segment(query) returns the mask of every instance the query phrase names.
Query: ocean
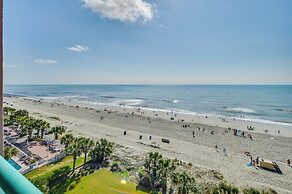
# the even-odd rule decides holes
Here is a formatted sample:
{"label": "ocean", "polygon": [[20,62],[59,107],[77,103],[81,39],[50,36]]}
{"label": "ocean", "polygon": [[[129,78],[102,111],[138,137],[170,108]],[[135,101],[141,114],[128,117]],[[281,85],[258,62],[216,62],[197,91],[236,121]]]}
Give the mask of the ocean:
{"label": "ocean", "polygon": [[55,99],[69,99],[74,101],[90,103],[100,103],[112,105],[118,105],[142,107],[153,109],[174,110],[192,114],[193,113],[204,114],[212,116],[219,116],[250,119],[262,122],[279,122],[279,124],[292,125],[292,85],[4,85],[4,95],[11,95]]}

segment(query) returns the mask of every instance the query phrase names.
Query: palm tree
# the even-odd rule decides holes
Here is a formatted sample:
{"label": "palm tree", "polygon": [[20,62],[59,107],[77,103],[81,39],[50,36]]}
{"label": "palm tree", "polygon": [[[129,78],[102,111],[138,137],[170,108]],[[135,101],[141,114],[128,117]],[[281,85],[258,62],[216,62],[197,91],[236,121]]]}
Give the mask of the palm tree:
{"label": "palm tree", "polygon": [[24,110],[16,110],[13,115],[16,117],[19,116],[28,117],[29,115],[28,111]]}
{"label": "palm tree", "polygon": [[50,133],[53,133],[55,137],[56,141],[58,138],[59,133],[60,135],[64,133],[66,129],[66,127],[64,126],[55,126],[51,128]]}
{"label": "palm tree", "polygon": [[61,138],[61,144],[64,144],[66,149],[74,140],[74,138],[72,134],[67,134]]}
{"label": "palm tree", "polygon": [[42,120],[41,119],[37,119],[36,121],[35,128],[37,130],[36,135],[38,137],[40,137],[40,132],[41,124]]}
{"label": "palm tree", "polygon": [[108,141],[105,139],[100,139],[100,140],[96,142],[95,147],[90,151],[89,156],[95,161],[99,163],[103,163],[108,156],[112,153],[114,148],[113,147],[114,144],[113,143]]}
{"label": "palm tree", "polygon": [[159,161],[162,159],[162,155],[157,152],[150,152],[147,157],[145,161],[144,168],[145,166],[146,171],[150,178],[151,183],[151,187],[155,190],[159,190],[160,186],[160,179],[159,175],[160,167]]}
{"label": "palm tree", "polygon": [[197,188],[195,186],[195,179],[185,172],[181,172],[183,173],[173,173],[172,178],[172,182],[176,185],[178,186],[178,194],[187,194],[191,192],[196,192],[197,190]]}
{"label": "palm tree", "polygon": [[46,121],[42,120],[40,128],[41,136],[41,137],[43,140],[44,132],[48,130],[47,129],[51,128],[50,127],[50,123],[49,123]]}
{"label": "palm tree", "polygon": [[159,160],[162,159],[162,155],[157,152],[150,152],[147,157],[145,161],[144,167],[148,170],[152,170],[151,169],[159,166]]}
{"label": "palm tree", "polygon": [[11,107],[3,107],[4,116],[5,115],[10,116],[16,112],[16,109],[15,109]]}
{"label": "palm tree", "polygon": [[15,118],[13,121],[13,116],[16,110],[16,109],[9,107],[3,107],[4,117],[5,125],[10,125],[14,124],[15,120]]}
{"label": "palm tree", "polygon": [[6,146],[4,148],[4,158],[7,160],[11,158],[12,157],[16,156],[18,154],[18,150],[14,147]]}
{"label": "palm tree", "polygon": [[92,140],[88,138],[82,138],[82,150],[84,154],[84,164],[86,163],[87,155],[92,147],[94,146],[94,144],[93,140]]}
{"label": "palm tree", "polygon": [[27,134],[28,136],[28,140],[32,138],[32,135],[33,131],[36,127],[36,123],[37,123],[35,119],[31,117],[16,117],[18,118],[22,118],[20,119],[20,123],[21,129],[23,134]]}
{"label": "palm tree", "polygon": [[75,170],[76,161],[78,156],[80,156],[82,152],[81,148],[82,144],[81,145],[82,141],[80,141],[80,138],[75,138],[73,141],[65,150],[67,154],[67,155],[71,155],[73,158],[73,174]]}
{"label": "palm tree", "polygon": [[168,159],[160,159],[159,162],[160,171],[159,169],[160,184],[162,188],[162,193],[165,194],[166,194],[167,190],[167,188],[168,180],[173,173],[176,168],[174,162]]}
{"label": "palm tree", "polygon": [[149,152],[145,160],[144,167],[146,171],[147,175],[150,179],[151,186],[154,191],[159,192],[161,189],[163,194],[167,193],[167,187],[168,181],[176,168],[175,166],[175,162],[171,160],[162,158],[162,155],[157,152]]}
{"label": "palm tree", "polygon": [[19,130],[20,128],[22,132],[23,125],[24,127],[26,117],[19,116],[15,118],[15,123]]}

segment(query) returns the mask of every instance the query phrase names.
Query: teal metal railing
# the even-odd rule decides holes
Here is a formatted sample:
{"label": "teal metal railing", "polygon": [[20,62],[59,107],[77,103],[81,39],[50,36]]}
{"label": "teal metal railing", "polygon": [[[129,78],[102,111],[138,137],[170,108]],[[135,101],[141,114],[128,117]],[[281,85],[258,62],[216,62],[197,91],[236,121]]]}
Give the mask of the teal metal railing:
{"label": "teal metal railing", "polygon": [[13,167],[1,156],[0,157],[0,194],[4,193],[9,194],[41,194],[42,192],[37,188],[27,179],[21,174]]}

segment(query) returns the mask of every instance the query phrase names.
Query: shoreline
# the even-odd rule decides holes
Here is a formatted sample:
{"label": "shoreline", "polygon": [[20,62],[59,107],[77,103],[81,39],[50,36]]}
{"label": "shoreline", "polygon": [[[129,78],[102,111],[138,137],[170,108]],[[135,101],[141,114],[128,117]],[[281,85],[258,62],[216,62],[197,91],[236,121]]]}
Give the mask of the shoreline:
{"label": "shoreline", "polygon": [[[61,99],[57,98],[53,100],[54,99],[35,98],[31,97],[30,99],[39,100],[43,100],[53,102],[58,102],[66,104],[72,106],[78,105],[90,108],[104,108],[116,111],[119,111],[123,113],[133,111],[137,114],[136,110],[140,110],[137,112],[144,112],[143,116],[154,118],[160,118],[166,120],[170,120],[171,114],[172,113],[177,115],[174,121],[180,120],[184,120],[184,122],[193,123],[212,126],[226,128],[238,129],[241,131],[247,131],[255,133],[269,134],[270,135],[275,136],[292,137],[292,124],[288,123],[280,123],[275,121],[271,121],[262,119],[243,118],[222,116],[191,112],[192,111],[171,110],[146,107],[134,106],[123,106],[113,105],[105,103],[97,103],[74,100]],[[247,129],[247,126],[251,126],[255,128],[254,132]],[[221,122],[223,118],[225,121]],[[154,115],[158,113],[158,116]],[[280,131],[280,133],[277,132]]]}
{"label": "shoreline", "polygon": [[[207,116],[210,118],[215,118],[222,119],[220,118],[230,119],[249,122],[266,124],[270,125],[274,125],[275,127],[279,126],[290,127],[292,130],[292,121],[283,121],[275,119],[274,120],[270,119],[251,117],[253,116],[246,116],[242,114],[248,114],[257,113],[253,110],[248,108],[243,108],[237,107],[239,108],[224,107],[231,110],[226,110],[227,112],[237,114],[237,116],[233,116],[221,114],[213,113],[205,113],[188,110],[172,108],[159,108],[144,106],[136,101],[144,101],[144,98],[122,99],[118,100],[116,103],[112,102],[108,103],[102,102],[95,102],[91,101],[76,99],[70,99],[73,97],[79,97],[75,95],[71,96],[28,96],[16,94],[9,94],[5,93],[3,97],[17,97],[30,99],[37,100],[41,100],[53,102],[65,102],[71,104],[81,104],[85,106],[88,106],[96,108],[95,106],[101,106],[114,109],[115,108],[138,109],[142,109],[146,111],[169,112],[173,111],[177,113],[182,115],[197,116],[203,117]],[[179,100],[160,100],[162,101],[173,102],[174,104],[179,102]],[[135,101],[130,105],[122,105],[123,103],[127,104],[128,101]],[[285,109],[277,108],[277,110],[292,112]],[[115,98],[117,97],[105,96],[100,97]],[[88,99],[85,96],[83,99]],[[292,131],[290,136],[292,137]],[[82,99],[82,96],[78,96],[81,98]],[[240,129],[243,130],[245,129]]]}
{"label": "shoreline", "polygon": [[[224,179],[241,187],[272,188],[282,193],[289,193],[292,189],[292,168],[288,167],[286,163],[287,158],[291,158],[292,142],[292,138],[281,129],[281,133],[277,136],[266,133],[259,133],[262,131],[254,123],[237,121],[232,120],[225,122],[217,118],[207,118],[203,117],[197,118],[190,116],[178,114],[175,121],[169,119],[170,115],[165,112],[157,112],[134,109],[129,109],[121,107],[110,107],[102,105],[93,105],[78,103],[74,101],[62,101],[38,100],[19,97],[11,97],[3,99],[10,105],[13,104],[14,108],[25,109],[32,113],[32,116],[47,120],[54,125],[65,125],[74,135],[90,137],[94,139],[105,138],[124,146],[132,148],[136,153],[145,153],[151,151],[158,151],[164,156],[172,159],[177,158],[183,161],[191,162],[196,166],[198,166],[216,170],[223,174]],[[260,170],[245,166],[251,159],[244,154],[248,151],[254,158],[258,156],[262,158],[272,160],[277,162],[283,172],[281,176],[268,171]],[[240,125],[245,128],[247,123],[255,126],[255,131],[247,131],[246,137],[238,136],[234,136],[232,131],[228,130],[225,127],[215,126],[221,123],[223,125]],[[170,140],[169,144],[161,142],[161,138],[166,138]],[[247,139],[247,134],[252,134],[253,140]],[[215,150],[214,145],[218,145],[219,150]],[[176,122],[180,119],[184,119],[184,122]],[[224,154],[223,149],[227,149],[227,154]],[[57,117],[61,120],[56,120],[51,117]],[[127,135],[123,135],[123,131],[127,131]],[[189,127],[183,127],[183,125],[189,125]],[[203,131],[197,128],[206,129]],[[151,145],[157,146],[157,148],[152,147]],[[203,124],[195,123],[198,121]],[[140,134],[143,138],[139,139]],[[263,127],[262,123],[258,125]],[[148,140],[151,135],[152,139]]]}

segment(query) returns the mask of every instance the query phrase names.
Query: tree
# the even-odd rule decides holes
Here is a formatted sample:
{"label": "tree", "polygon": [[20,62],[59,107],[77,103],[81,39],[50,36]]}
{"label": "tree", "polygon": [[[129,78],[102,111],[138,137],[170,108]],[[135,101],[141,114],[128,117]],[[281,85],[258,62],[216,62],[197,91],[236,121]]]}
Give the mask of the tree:
{"label": "tree", "polygon": [[162,155],[157,152],[149,152],[145,160],[144,166],[146,173],[144,177],[142,177],[144,181],[145,177],[150,180],[150,185],[153,191],[157,192],[161,190],[164,194],[167,192],[167,185],[172,173],[173,173],[176,168],[175,166],[175,162],[171,160],[162,158]]}
{"label": "tree", "polygon": [[162,158],[162,155],[157,152],[150,152],[145,160],[144,169],[145,167],[146,172],[148,175],[150,179],[151,184],[151,188],[157,190],[159,190],[160,186],[160,175],[159,177],[160,166],[159,162]]}
{"label": "tree", "polygon": [[15,120],[15,118],[13,122],[13,116],[16,111],[16,109],[9,107],[3,107],[4,119],[4,125],[6,126],[14,124]]}
{"label": "tree", "polygon": [[64,144],[66,149],[74,140],[74,138],[72,134],[67,134],[65,135],[61,138],[61,144]]}
{"label": "tree", "polygon": [[168,159],[160,159],[159,162],[160,171],[159,169],[160,184],[162,188],[162,193],[165,194],[166,194],[167,190],[168,178],[169,180],[170,176],[174,171],[176,167],[175,168],[174,162]]}
{"label": "tree", "polygon": [[15,117],[16,116],[19,116],[28,117],[29,115],[28,111],[26,110],[18,110],[14,112]]}
{"label": "tree", "polygon": [[17,117],[28,117],[28,111],[24,110],[17,110],[13,108],[9,107],[4,107],[3,109],[5,117],[6,117],[5,119],[5,123],[8,125],[18,124],[17,121]]}
{"label": "tree", "polygon": [[81,142],[80,138],[75,138],[73,141],[65,150],[67,154],[67,155],[71,155],[73,158],[73,173],[75,170],[75,168],[77,157],[81,155],[82,151],[81,149],[81,145],[82,141]]}
{"label": "tree", "polygon": [[41,119],[37,119],[36,121],[35,128],[37,132],[36,131],[36,136],[39,137],[40,137],[40,130],[42,123],[41,125],[42,120]]}
{"label": "tree", "polygon": [[17,117],[18,122],[20,123],[20,127],[23,134],[27,134],[28,136],[28,140],[32,138],[32,135],[33,131],[36,127],[36,119],[35,119],[31,117],[23,116],[19,116],[21,117]]}
{"label": "tree", "polygon": [[52,135],[53,133],[56,140],[58,139],[58,135],[60,135],[64,133],[66,129],[66,127],[64,126],[55,126],[51,128],[50,132]]}
{"label": "tree", "polygon": [[41,135],[42,140],[43,138],[45,130],[46,132],[50,127],[50,123],[49,123],[46,121],[42,120],[41,123],[40,129]]}
{"label": "tree", "polygon": [[7,160],[11,158],[12,157],[16,156],[18,154],[18,150],[14,147],[6,146],[4,148],[4,158]]}
{"label": "tree", "polygon": [[16,112],[16,109],[15,109],[11,107],[3,107],[3,111],[4,115],[9,116],[10,116]]}
{"label": "tree", "polygon": [[189,173],[184,172],[180,173],[173,173],[172,178],[171,176],[173,184],[177,185],[178,189],[178,193],[181,194],[187,194],[192,192],[193,193],[197,192],[197,190],[195,186],[195,179],[188,174]]}
{"label": "tree", "polygon": [[105,139],[100,139],[100,140],[96,142],[95,147],[90,151],[89,156],[95,161],[99,163],[103,163],[106,159],[106,158],[112,154],[114,148],[113,147],[114,144],[113,143],[108,141]]}
{"label": "tree", "polygon": [[92,140],[88,138],[82,138],[82,148],[81,146],[82,151],[84,154],[84,164],[86,163],[87,155],[92,147],[94,146],[94,144],[93,140]]}

